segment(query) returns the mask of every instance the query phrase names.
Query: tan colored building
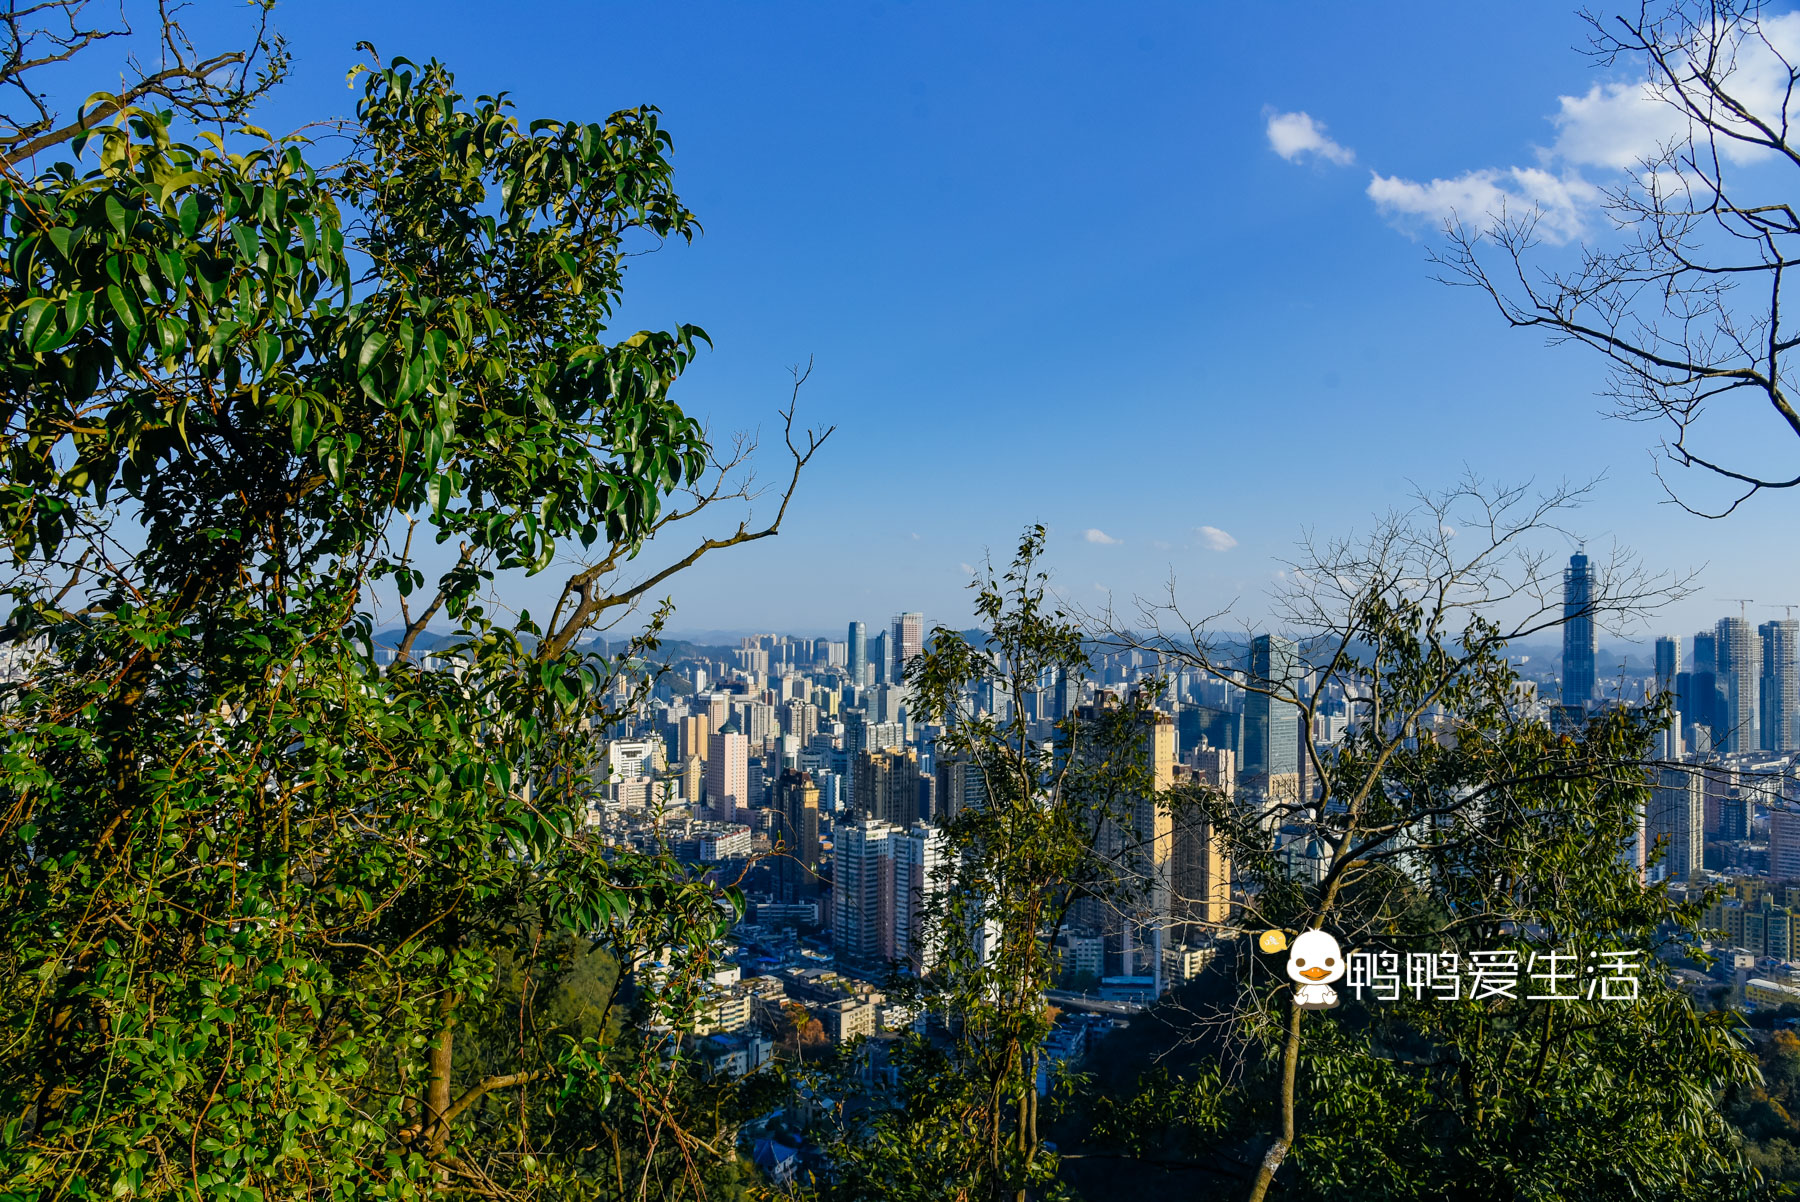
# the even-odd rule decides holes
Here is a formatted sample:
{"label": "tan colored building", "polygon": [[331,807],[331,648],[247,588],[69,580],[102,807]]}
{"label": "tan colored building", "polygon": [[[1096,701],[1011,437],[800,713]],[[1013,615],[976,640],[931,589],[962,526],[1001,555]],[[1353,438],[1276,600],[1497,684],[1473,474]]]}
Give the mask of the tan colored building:
{"label": "tan colored building", "polygon": [[[1231,862],[1225,840],[1196,801],[1176,806],[1172,814],[1171,916],[1174,926],[1171,938],[1189,942],[1216,932],[1230,920],[1231,892]],[[1236,755],[1229,749],[1200,748],[1192,754],[1189,765],[1179,767],[1176,779],[1222,795],[1228,801],[1235,795]]]}
{"label": "tan colored building", "polygon": [[709,739],[713,728],[708,714],[702,713],[683,717],[678,724],[677,757],[680,761],[698,760],[704,763],[708,754]]}

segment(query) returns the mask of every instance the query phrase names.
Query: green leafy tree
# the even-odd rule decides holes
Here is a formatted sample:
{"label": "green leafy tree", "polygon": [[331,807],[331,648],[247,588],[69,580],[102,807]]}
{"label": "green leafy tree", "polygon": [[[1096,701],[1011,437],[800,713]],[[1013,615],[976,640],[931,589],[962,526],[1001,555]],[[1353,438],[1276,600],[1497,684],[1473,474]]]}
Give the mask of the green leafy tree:
{"label": "green leafy tree", "polygon": [[[1209,1106],[1191,1124],[1227,1155],[1251,1149],[1249,1196],[1259,1200],[1283,1182],[1305,1196],[1559,1198],[1730,1196],[1748,1186],[1741,1158],[1716,1103],[1722,1090],[1756,1076],[1732,1014],[1698,1011],[1655,965],[1665,939],[1694,940],[1702,906],[1643,883],[1637,867],[1654,732],[1669,719],[1666,707],[1606,707],[1572,730],[1539,721],[1504,654],[1507,643],[1563,621],[1555,561],[1523,548],[1575,497],[1486,491],[1470,484],[1385,522],[1366,544],[1333,543],[1294,565],[1300,585],[1285,595],[1289,628],[1302,636],[1313,681],[1248,679],[1307,728],[1335,685],[1351,704],[1349,731],[1330,755],[1311,752],[1319,789],[1310,797],[1232,798],[1198,789],[1176,803],[1199,805],[1229,841],[1241,896],[1241,931],[1329,929],[1347,952],[1456,955],[1466,977],[1473,951],[1516,954],[1519,988],[1481,998],[1400,987],[1398,1000],[1380,1001],[1338,982],[1343,1008],[1312,1013],[1295,1004],[1286,955],[1240,951],[1238,1000],[1230,1016],[1244,1082],[1227,1122]],[[1593,611],[1626,617],[1665,596],[1667,587],[1616,559],[1602,573]],[[1173,628],[1163,607],[1157,635],[1126,637],[1172,661],[1223,674],[1226,660],[1196,627]],[[1592,956],[1613,950],[1637,957],[1635,1000],[1607,1000]],[[1534,956],[1567,955],[1561,987],[1529,978]],[[1545,991],[1574,995],[1570,1001],[1528,1001]]]}
{"label": "green leafy tree", "polygon": [[980,644],[941,626],[906,672],[921,713],[945,728],[936,741],[940,757],[961,758],[980,776],[984,801],[953,814],[944,826],[947,848],[921,942],[932,950],[916,1000],[949,1025],[948,1041],[910,1037],[903,1047],[899,1097],[861,1113],[833,1147],[837,1193],[846,1197],[996,1199],[1056,1195],[1056,1158],[1041,1138],[1037,1080],[1054,1016],[1045,992],[1055,987],[1063,966],[1054,942],[1079,904],[1132,913],[1148,882],[1127,869],[1143,849],[1135,819],[1154,804],[1156,784],[1146,748],[1147,700],[1141,695],[1090,714],[1067,714],[1046,740],[1021,703],[1001,715],[976,702],[978,697],[1026,698],[1065,673],[1079,679],[1089,663],[1080,625],[1050,596],[1040,562],[1047,532],[1037,526],[1026,530],[1010,568],[973,581],[976,612],[987,634]]}
{"label": "green leafy tree", "polygon": [[[37,156],[70,155],[32,174],[0,176],[0,523],[9,573],[0,735],[0,1189],[12,1196],[409,1196],[423,1190],[670,1198],[731,1176],[731,1109],[679,1054],[716,944],[739,903],[666,857],[604,847],[581,829],[593,794],[594,738],[643,695],[638,654],[654,648],[666,605],[627,651],[608,661],[582,644],[702,554],[775,534],[802,469],[826,434],[785,429],[793,466],[773,520],[693,537],[660,568],[628,567],[742,491],[735,467],[669,392],[706,337],[695,327],[610,336],[627,254],[643,240],[690,239],[698,226],[673,189],[668,139],[653,108],[624,110],[599,123],[518,120],[503,97],[463,98],[444,66],[396,61],[364,72],[349,156],[322,171],[305,142],[246,128],[183,142],[177,116],[98,96]],[[496,573],[543,573],[575,559],[545,620],[492,605]],[[399,597],[404,622],[391,663],[378,649],[372,612],[382,591]],[[412,653],[432,621],[452,627],[430,671]],[[426,544],[456,548],[447,571]]]}

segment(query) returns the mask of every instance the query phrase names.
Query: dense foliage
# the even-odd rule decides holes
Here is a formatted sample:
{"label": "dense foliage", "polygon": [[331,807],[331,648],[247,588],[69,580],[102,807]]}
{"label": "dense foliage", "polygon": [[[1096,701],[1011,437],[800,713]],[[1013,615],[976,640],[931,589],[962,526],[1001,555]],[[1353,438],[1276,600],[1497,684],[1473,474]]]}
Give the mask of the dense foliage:
{"label": "dense foliage", "polygon": [[[175,115],[129,109],[63,147],[68,159],[0,181],[0,527],[11,572],[7,679],[0,696],[0,1190],[13,1198],[200,1194],[224,1198],[407,1195],[425,1189],[667,1196],[733,1170],[709,1143],[731,1118],[723,1102],[677,1105],[702,1086],[671,1051],[734,904],[668,859],[602,847],[580,829],[592,791],[592,736],[640,684],[579,643],[599,615],[640,595],[604,588],[712,466],[701,426],[668,396],[703,335],[693,327],[607,338],[632,238],[690,238],[696,224],[673,190],[667,136],[648,107],[592,124],[517,120],[502,98],[464,99],[444,67],[396,62],[364,74],[351,155],[322,172],[305,142],[249,130],[182,143]],[[543,571],[563,550],[586,558],[549,621],[488,611],[482,591],[498,570]],[[412,600],[396,659],[376,647],[371,597],[384,586]],[[408,653],[432,618],[456,631],[433,671]],[[673,967],[655,989],[632,988],[633,968],[667,947]],[[428,542],[461,549],[427,586]],[[571,1011],[565,978],[592,997]]]}

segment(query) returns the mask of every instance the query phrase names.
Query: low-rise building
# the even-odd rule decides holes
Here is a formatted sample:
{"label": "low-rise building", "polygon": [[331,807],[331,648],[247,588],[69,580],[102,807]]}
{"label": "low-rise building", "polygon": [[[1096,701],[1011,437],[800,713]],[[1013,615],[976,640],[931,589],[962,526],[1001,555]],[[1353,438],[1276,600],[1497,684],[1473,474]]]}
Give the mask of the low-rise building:
{"label": "low-rise building", "polygon": [[820,1021],[828,1038],[835,1043],[845,1043],[858,1037],[874,1035],[876,1027],[876,1007],[870,1003],[851,998],[843,998],[837,1001],[815,1005],[811,1010]]}
{"label": "low-rise building", "polygon": [[1781,983],[1766,978],[1754,977],[1747,980],[1744,985],[1744,1000],[1747,1006],[1754,1008],[1774,1008],[1784,1005],[1800,1005],[1800,986]]}
{"label": "low-rise building", "polygon": [[1166,947],[1162,951],[1164,982],[1169,985],[1183,984],[1197,978],[1216,955],[1216,948],[1210,944],[1195,945],[1184,944]]}

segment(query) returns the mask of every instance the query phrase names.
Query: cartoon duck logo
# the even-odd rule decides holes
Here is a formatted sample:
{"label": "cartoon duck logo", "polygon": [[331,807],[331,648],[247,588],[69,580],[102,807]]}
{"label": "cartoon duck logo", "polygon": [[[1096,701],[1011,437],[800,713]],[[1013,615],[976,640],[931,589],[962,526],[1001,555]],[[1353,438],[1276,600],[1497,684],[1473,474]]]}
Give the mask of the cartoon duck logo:
{"label": "cartoon duck logo", "polygon": [[1287,970],[1290,978],[1299,985],[1295,997],[1295,1005],[1305,1009],[1323,1009],[1338,1006],[1339,997],[1329,984],[1344,977],[1346,968],[1344,954],[1335,938],[1324,930],[1307,930],[1297,935],[1291,947]]}

